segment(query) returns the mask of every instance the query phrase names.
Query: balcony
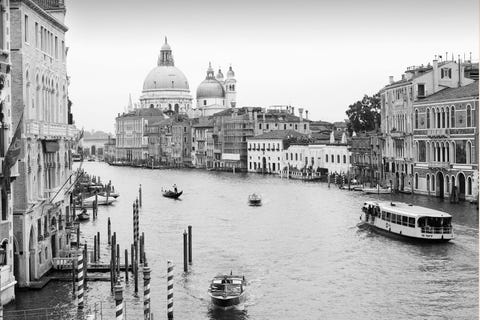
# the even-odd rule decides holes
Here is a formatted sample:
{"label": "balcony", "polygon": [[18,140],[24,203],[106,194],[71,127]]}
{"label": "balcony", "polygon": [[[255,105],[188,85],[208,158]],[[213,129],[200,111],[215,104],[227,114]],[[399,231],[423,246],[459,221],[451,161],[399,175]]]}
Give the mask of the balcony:
{"label": "balcony", "polygon": [[445,169],[449,169],[451,168],[451,164],[447,162],[431,162],[429,163],[428,164],[428,168],[431,169],[440,169],[438,170]]}
{"label": "balcony", "polygon": [[43,138],[53,139],[58,138],[74,138],[78,134],[78,130],[72,125],[56,123],[46,123],[42,121],[30,120],[26,120],[26,135],[34,135],[39,136]]}
{"label": "balcony", "polygon": [[394,130],[393,129],[390,133],[391,137],[395,139],[400,138],[404,138],[406,134],[405,133],[404,131]]}
{"label": "balcony", "polygon": [[450,134],[450,129],[448,128],[438,128],[434,129],[427,129],[427,136],[430,137],[448,137]]}

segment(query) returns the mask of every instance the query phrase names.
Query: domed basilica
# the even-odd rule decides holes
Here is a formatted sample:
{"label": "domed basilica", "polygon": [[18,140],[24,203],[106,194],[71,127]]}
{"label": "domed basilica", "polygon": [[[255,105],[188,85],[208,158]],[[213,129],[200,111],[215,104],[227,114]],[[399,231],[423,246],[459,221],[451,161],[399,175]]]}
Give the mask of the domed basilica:
{"label": "domed basilica", "polygon": [[220,68],[216,77],[210,63],[207,72],[206,79],[201,82],[196,91],[197,107],[192,110],[192,99],[187,79],[181,70],[175,67],[171,48],[165,37],[165,42],[161,48],[160,54],[156,67],[150,71],[144,81],[142,94],[140,97],[140,102],[141,108],[158,108],[165,112],[173,112],[186,114],[192,117],[209,116],[226,109],[236,106],[236,83],[235,74],[231,66],[227,73],[227,78],[225,80]]}
{"label": "domed basilica", "polygon": [[187,79],[181,70],[175,67],[171,48],[165,37],[165,42],[161,48],[160,55],[158,59],[157,66],[149,72],[143,84],[143,89],[140,101],[142,108],[158,108],[164,111],[174,111],[178,113],[189,113],[192,106],[192,98],[190,94],[189,85]]}

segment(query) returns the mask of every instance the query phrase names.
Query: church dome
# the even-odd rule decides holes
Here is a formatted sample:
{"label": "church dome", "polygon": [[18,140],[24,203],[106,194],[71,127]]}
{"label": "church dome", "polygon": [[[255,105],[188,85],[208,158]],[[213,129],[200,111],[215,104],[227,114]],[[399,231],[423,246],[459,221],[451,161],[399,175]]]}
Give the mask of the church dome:
{"label": "church dome", "polygon": [[207,76],[205,80],[201,82],[197,89],[197,94],[196,92],[197,99],[206,98],[225,98],[225,91],[222,84],[215,78],[213,69],[210,62],[207,71]]}
{"label": "church dome", "polygon": [[143,91],[154,90],[189,90],[188,82],[186,77],[181,70],[174,66],[158,66],[151,70],[145,79],[143,86]]}
{"label": "church dome", "polygon": [[214,79],[205,79],[205,80],[201,82],[197,89],[196,95],[197,99],[208,98],[223,98],[225,97],[225,93],[224,89],[222,85],[218,80]]}

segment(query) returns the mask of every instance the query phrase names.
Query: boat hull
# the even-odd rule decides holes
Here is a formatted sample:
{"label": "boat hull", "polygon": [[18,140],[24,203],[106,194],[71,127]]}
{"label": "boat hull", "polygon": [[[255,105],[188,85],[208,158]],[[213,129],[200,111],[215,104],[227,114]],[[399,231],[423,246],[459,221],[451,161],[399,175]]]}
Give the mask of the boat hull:
{"label": "boat hull", "polygon": [[376,233],[392,238],[404,241],[412,242],[431,243],[438,243],[447,242],[453,239],[451,238],[439,238],[439,239],[416,237],[398,233],[383,229],[369,223],[362,222],[364,223],[358,227],[362,228],[366,228]]}
{"label": "boat hull", "polygon": [[234,307],[241,304],[245,302],[245,292],[240,295],[241,296],[229,297],[225,297],[227,298],[221,297],[211,296],[211,300],[213,305],[217,307],[224,308],[229,308]]}
{"label": "boat hull", "polygon": [[166,191],[168,192],[163,192],[162,195],[167,198],[178,199],[183,193],[183,191],[181,191],[177,193],[176,193],[170,191]]}
{"label": "boat hull", "polygon": [[261,206],[262,202],[261,204],[261,200],[249,200],[249,205],[252,206]]}

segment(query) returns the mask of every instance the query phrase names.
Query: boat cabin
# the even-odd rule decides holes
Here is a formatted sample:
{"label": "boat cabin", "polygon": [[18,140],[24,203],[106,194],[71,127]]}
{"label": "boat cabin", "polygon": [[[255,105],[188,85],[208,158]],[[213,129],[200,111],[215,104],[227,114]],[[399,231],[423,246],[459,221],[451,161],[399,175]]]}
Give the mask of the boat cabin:
{"label": "boat cabin", "polygon": [[220,277],[216,277],[212,280],[210,288],[210,292],[214,295],[222,295],[226,292],[226,295],[240,295],[243,291],[243,279],[239,277],[235,278],[225,276],[221,278]]}

